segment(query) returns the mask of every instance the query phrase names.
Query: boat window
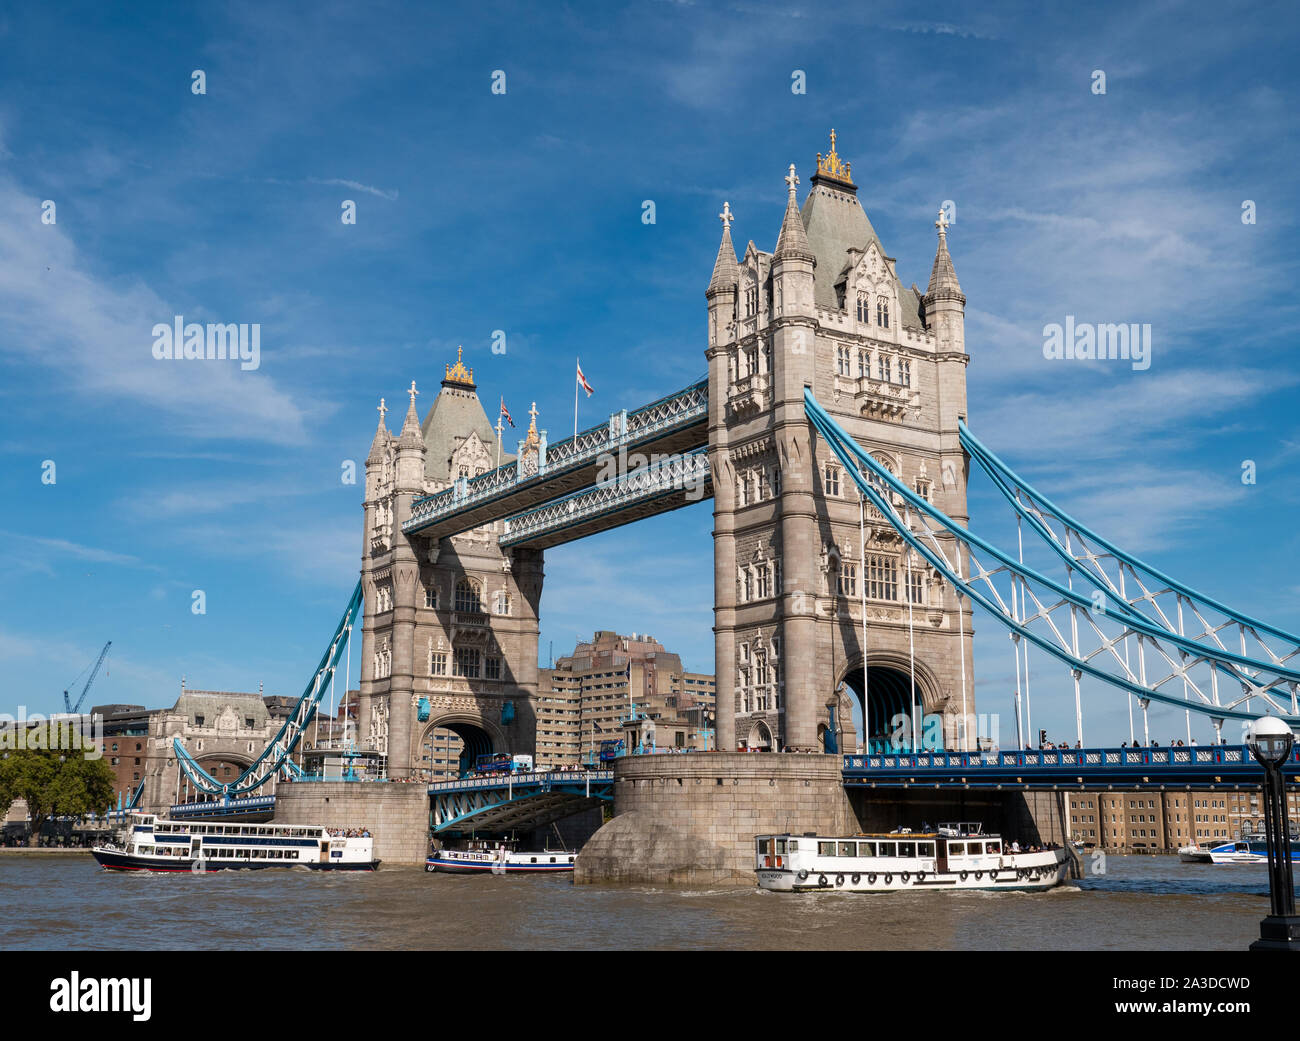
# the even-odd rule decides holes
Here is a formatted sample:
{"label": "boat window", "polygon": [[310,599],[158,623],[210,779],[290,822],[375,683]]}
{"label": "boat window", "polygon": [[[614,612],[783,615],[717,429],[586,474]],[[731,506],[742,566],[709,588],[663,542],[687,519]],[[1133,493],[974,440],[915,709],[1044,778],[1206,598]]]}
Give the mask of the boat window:
{"label": "boat window", "polygon": [[918,856],[923,857],[934,857],[934,842],[921,842],[917,844]]}
{"label": "boat window", "polygon": [[858,844],[859,848],[859,856],[875,856],[876,843],[872,842],[861,842]]}
{"label": "boat window", "polygon": [[839,842],[839,856],[844,857],[852,857],[856,856],[856,843],[852,842]]}
{"label": "boat window", "polygon": [[787,840],[783,839],[777,839],[775,842],[775,852],[778,854],[784,854],[786,851]]}
{"label": "boat window", "polygon": [[791,839],[788,844],[788,848],[789,852],[793,853],[798,851],[798,841]]}
{"label": "boat window", "polygon": [[967,849],[968,855],[980,855],[983,851],[982,843],[977,842],[971,842],[967,844]]}
{"label": "boat window", "polygon": [[529,859],[531,863],[536,863],[537,861],[537,857],[533,857]]}
{"label": "boat window", "polygon": [[550,861],[552,863],[556,863],[556,858],[551,856]]}
{"label": "boat window", "polygon": [[903,842],[899,844],[899,857],[911,857],[915,856],[915,852],[916,844],[912,842]]}
{"label": "boat window", "polygon": [[989,842],[987,845],[987,852],[991,854],[996,854],[1001,851],[1000,842]]}
{"label": "boat window", "polygon": [[835,842],[818,842],[818,854],[821,856],[835,856]]}
{"label": "boat window", "polygon": [[896,844],[893,842],[880,842],[878,845],[878,856],[883,857],[893,857],[897,855],[896,850]]}
{"label": "boat window", "polygon": [[966,844],[962,842],[948,842],[948,852],[949,856],[965,856]]}
{"label": "boat window", "polygon": [[765,837],[757,839],[757,852],[760,854],[768,854],[771,850],[771,840]]}

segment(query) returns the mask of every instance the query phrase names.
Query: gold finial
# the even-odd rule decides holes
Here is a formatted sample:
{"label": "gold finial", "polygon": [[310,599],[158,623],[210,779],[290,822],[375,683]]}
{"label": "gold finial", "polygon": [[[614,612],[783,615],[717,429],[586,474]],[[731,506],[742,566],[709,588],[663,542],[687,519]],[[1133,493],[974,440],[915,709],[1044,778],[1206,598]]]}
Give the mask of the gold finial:
{"label": "gold finial", "polygon": [[538,413],[534,400],[529,411],[530,419],[530,425],[525,440],[524,447],[526,448],[539,444],[540,438],[536,426],[536,420]]}
{"label": "gold finial", "polygon": [[472,368],[466,368],[463,363],[463,347],[458,347],[458,359],[455,365],[446,365],[444,384],[451,383],[467,386],[472,389],[475,387]]}
{"label": "gold finial", "polygon": [[837,132],[832,128],[830,135],[830,151],[824,158],[820,152],[817,155],[817,174],[852,185],[851,170],[851,164],[846,164],[842,162],[836,150]]}

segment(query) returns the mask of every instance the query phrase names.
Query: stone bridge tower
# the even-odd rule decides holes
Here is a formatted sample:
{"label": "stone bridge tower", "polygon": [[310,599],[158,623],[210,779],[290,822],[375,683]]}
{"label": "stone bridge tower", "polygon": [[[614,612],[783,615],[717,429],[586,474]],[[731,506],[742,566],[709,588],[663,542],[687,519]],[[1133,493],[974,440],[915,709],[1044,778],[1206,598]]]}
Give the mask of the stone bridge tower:
{"label": "stone bridge tower", "polygon": [[[500,521],[437,541],[401,532],[414,500],[496,467],[498,439],[478,398],[472,372],[460,358],[446,368],[440,391],[422,422],[418,416],[414,381],[403,426],[396,438],[386,428],[382,400],[379,425],[366,461],[365,527],[362,560],[364,617],[358,725],[360,744],[386,754],[392,779],[425,779],[431,766],[427,745],[435,728],[452,731],[461,739],[463,763],[488,752],[534,753],[537,678],[538,616],[543,578],[542,551],[499,548]],[[527,450],[538,438],[534,421],[523,447]],[[503,453],[502,464],[515,458]]]}
{"label": "stone bridge tower", "polygon": [[[835,707],[844,751],[878,744],[886,732],[898,734],[898,718],[941,713],[945,748],[961,744],[959,716],[975,712],[969,610],[919,557],[910,557],[895,530],[870,506],[865,507],[865,547],[860,542],[860,501],[856,487],[808,422],[802,405],[805,386],[854,438],[897,476],[963,525],[967,521],[965,456],[959,444],[958,421],[966,417],[964,298],[946,244],[946,221],[940,216],[938,245],[928,291],[904,287],[858,199],[850,165],[840,161],[832,131],[830,154],[818,157],[810,191],[799,209],[795,166],[789,168],[786,209],[774,252],[767,254],[750,241],[738,260],[732,243],[730,206],[724,207],[722,240],[708,290],[709,444],[715,492],[715,634],[718,748],[821,749]],[[855,734],[848,694],[835,695],[842,682],[855,697],[866,730]],[[867,620],[864,647],[862,605],[865,588]]]}

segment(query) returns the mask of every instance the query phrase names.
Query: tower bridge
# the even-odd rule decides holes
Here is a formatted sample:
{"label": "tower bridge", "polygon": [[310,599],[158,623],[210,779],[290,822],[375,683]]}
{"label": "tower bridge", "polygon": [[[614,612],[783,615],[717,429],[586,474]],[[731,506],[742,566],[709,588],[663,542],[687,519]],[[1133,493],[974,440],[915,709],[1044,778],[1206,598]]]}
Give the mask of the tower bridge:
{"label": "tower bridge", "polygon": [[[486,751],[528,753],[535,751],[538,639],[545,549],[708,498],[712,499],[717,754],[665,757],[662,764],[619,763],[610,784],[616,810],[697,805],[698,838],[730,865],[744,857],[736,835],[759,820],[769,831],[795,824],[779,817],[817,796],[803,811],[828,826],[854,826],[847,791],[906,777],[960,788],[969,774],[1000,786],[1000,769],[1058,783],[1040,764],[986,759],[966,724],[976,713],[971,619],[976,609],[1011,636],[1017,752],[1032,735],[1031,665],[1069,676],[1079,747],[1091,705],[1128,703],[1131,740],[1152,703],[1178,708],[1191,716],[1209,718],[1217,730],[1267,711],[1299,723],[1300,639],[1213,600],[1121,550],[1053,505],[978,440],[968,422],[963,293],[950,255],[943,212],[926,290],[905,284],[865,212],[833,136],[800,205],[797,169],[788,167],[784,212],[773,251],[733,245],[730,204],[723,205],[721,239],[706,294],[706,379],[551,445],[533,406],[527,431],[510,452],[480,403],[473,371],[458,356],[422,418],[414,380],[400,432],[389,432],[384,401],[367,461],[360,587],[363,628],[358,722],[362,743],[386,759],[393,780],[427,779],[431,734],[440,727],[461,736],[467,757]],[[1018,528],[1014,552],[971,530],[966,496],[972,461],[1002,496]],[[538,780],[534,790],[495,804],[491,786],[444,792],[443,821],[526,814],[532,797],[563,805],[562,793]],[[884,737],[898,715],[940,717],[945,761],[890,759]],[[601,830],[591,860],[607,868],[636,853],[647,836],[630,816]],[[296,740],[289,732],[233,788],[241,793],[263,787]],[[1066,776],[1128,777],[1101,749],[1097,760],[1065,764]],[[730,784],[752,801],[754,819],[710,808]],[[1222,765],[1202,754],[1168,767],[1183,778]],[[756,749],[789,750],[799,756],[735,756]],[[679,835],[655,848],[688,848]],[[1226,764],[1235,778],[1250,764]]]}

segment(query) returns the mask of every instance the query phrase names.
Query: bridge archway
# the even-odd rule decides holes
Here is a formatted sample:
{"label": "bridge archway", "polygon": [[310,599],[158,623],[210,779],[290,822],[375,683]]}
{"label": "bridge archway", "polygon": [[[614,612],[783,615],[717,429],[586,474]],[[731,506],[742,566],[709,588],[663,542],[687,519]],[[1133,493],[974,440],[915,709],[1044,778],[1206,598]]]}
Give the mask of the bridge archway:
{"label": "bridge archway", "polygon": [[419,768],[423,777],[430,780],[443,780],[460,776],[469,771],[479,756],[507,750],[507,743],[500,730],[480,717],[465,715],[447,715],[431,720],[421,736]]}
{"label": "bridge archway", "polygon": [[[863,667],[860,660],[845,671],[841,678],[852,693],[861,716],[859,731],[863,738],[864,751],[881,752],[907,750],[911,747],[911,722],[917,714],[924,715],[935,710],[937,682],[920,660],[915,663],[915,688],[912,684],[913,667],[908,659],[872,658],[864,683]],[[936,738],[942,746],[943,728],[935,732],[925,730],[922,723],[922,732],[917,736],[922,743],[928,737]],[[852,725],[845,719],[840,723],[845,733],[851,733]],[[899,716],[907,718],[904,730],[899,728]]]}
{"label": "bridge archway", "polygon": [[746,746],[750,751],[767,752],[773,751],[773,740],[770,728],[760,719],[751,726],[746,741]]}

